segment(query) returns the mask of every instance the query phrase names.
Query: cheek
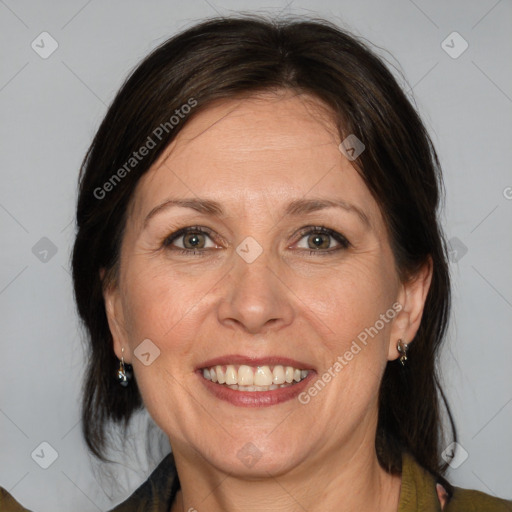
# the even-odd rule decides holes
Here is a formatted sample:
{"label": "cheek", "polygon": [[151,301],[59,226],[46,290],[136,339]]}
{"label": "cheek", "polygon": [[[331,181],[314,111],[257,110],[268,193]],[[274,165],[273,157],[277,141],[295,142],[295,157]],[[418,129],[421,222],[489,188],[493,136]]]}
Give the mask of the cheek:
{"label": "cheek", "polygon": [[[377,399],[379,385],[387,362],[389,334],[396,312],[393,308],[397,291],[394,280],[380,268],[380,262],[376,259],[373,263],[360,261],[349,264],[332,274],[329,280],[322,285],[318,279],[312,279],[308,286],[302,287],[297,293],[313,313],[306,313],[314,319],[317,329],[324,333],[321,340],[325,363],[323,370],[318,375],[319,380],[327,381],[326,386],[329,390],[322,397],[317,406],[326,408],[326,412],[336,410],[342,415],[348,410],[359,411],[362,415],[364,410]],[[310,387],[312,395],[316,396],[317,390]],[[323,389],[320,383],[317,388]]]}
{"label": "cheek", "polygon": [[[132,355],[132,362],[138,386],[148,412],[164,431],[180,417],[187,418],[190,412],[187,408],[187,379],[191,372],[190,358],[197,346],[194,342],[197,338],[201,323],[198,318],[202,302],[211,286],[209,278],[197,279],[183,278],[179,272],[171,271],[168,265],[151,265],[146,261],[139,265],[132,264],[126,271],[124,278],[126,285],[123,296],[123,308],[127,335]],[[148,366],[139,358],[141,342],[149,339],[157,348],[148,348],[153,359],[153,349],[157,355]]]}
{"label": "cheek", "polygon": [[[317,416],[331,417],[336,424],[344,425],[361,422],[366,415],[377,403],[379,386],[387,363],[389,332],[394,313],[392,308],[393,300],[377,293],[372,283],[360,280],[356,283],[347,281],[341,283],[326,296],[319,294],[313,299],[320,306],[314,310],[323,324],[328,325],[332,331],[321,340],[325,363],[315,380],[302,396],[303,403],[310,402]],[[384,315],[387,321],[382,320],[380,315]]]}
{"label": "cheek", "polygon": [[[125,316],[131,342],[146,338],[154,339],[157,344],[171,337],[175,338],[179,345],[179,339],[187,339],[183,335],[183,329],[191,329],[189,320],[201,306],[202,301],[207,299],[208,290],[212,288],[215,281],[207,272],[197,276],[185,275],[176,271],[164,263],[152,266],[149,261],[144,264],[134,265],[126,273],[125,281],[128,285],[123,300],[123,310],[127,312]],[[179,337],[172,336],[174,332],[181,332]]]}
{"label": "cheek", "polygon": [[[335,272],[330,272],[328,277],[324,276],[311,277],[306,281],[297,281],[294,286],[301,300],[318,318],[325,326],[324,330],[327,334],[328,339],[333,340],[334,345],[339,344],[341,339],[345,344],[370,328],[379,320],[380,315],[389,311],[396,297],[397,289],[392,279],[388,279],[384,270],[376,263],[355,260],[341,267]],[[378,327],[379,331],[387,332],[390,324],[379,322]]]}

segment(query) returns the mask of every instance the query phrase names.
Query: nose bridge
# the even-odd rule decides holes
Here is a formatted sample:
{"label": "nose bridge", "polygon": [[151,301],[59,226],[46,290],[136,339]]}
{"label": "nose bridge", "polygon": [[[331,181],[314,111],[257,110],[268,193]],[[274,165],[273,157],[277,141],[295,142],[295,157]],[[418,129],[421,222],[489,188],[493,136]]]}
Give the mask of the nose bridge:
{"label": "nose bridge", "polygon": [[293,316],[292,309],[286,289],[277,277],[278,269],[273,267],[278,266],[278,258],[275,259],[269,246],[264,248],[255,238],[247,237],[237,247],[233,254],[234,264],[229,281],[227,292],[219,311],[220,321],[239,324],[248,331],[254,333],[266,328],[271,324],[281,323],[286,324],[290,322]]}

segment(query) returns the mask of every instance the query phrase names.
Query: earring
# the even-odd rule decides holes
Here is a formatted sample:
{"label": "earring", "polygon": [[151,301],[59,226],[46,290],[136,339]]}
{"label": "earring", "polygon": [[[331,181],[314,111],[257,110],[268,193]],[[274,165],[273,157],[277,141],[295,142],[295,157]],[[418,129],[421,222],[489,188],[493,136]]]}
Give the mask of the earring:
{"label": "earring", "polygon": [[397,345],[397,349],[400,354],[400,361],[403,367],[404,365],[405,367],[405,362],[407,359],[407,355],[408,345],[401,340],[403,339],[399,339]]}
{"label": "earring", "polygon": [[124,350],[124,346],[122,349],[122,356],[120,362],[119,368],[117,371],[116,376],[117,380],[121,386],[126,387],[128,386],[131,375],[129,371],[127,372],[124,361],[124,356],[123,358]]}

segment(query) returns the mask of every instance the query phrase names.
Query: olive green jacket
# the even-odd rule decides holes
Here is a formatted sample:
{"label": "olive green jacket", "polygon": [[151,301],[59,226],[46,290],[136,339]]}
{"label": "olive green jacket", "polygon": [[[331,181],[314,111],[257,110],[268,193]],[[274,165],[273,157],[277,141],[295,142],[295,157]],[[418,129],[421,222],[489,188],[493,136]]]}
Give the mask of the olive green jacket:
{"label": "olive green jacket", "polygon": [[[398,512],[454,512],[512,512],[512,501],[502,500],[478,491],[462,489],[457,487],[452,487],[453,493],[442,510],[436,489],[436,480],[434,476],[425,470],[409,454],[404,454],[402,466],[402,481]],[[169,512],[172,503],[179,487],[173,456],[168,454],[145,482],[126,501],[114,508],[109,512]],[[0,488],[0,512],[29,512],[13,499],[4,489]]]}

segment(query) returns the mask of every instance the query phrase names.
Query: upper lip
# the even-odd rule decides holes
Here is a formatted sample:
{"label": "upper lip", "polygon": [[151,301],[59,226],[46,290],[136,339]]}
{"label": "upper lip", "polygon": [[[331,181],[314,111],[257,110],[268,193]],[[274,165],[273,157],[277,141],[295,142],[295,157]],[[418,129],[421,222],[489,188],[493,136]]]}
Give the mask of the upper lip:
{"label": "upper lip", "polygon": [[219,365],[227,365],[231,364],[236,365],[261,366],[276,366],[274,365],[290,366],[298,369],[311,370],[313,369],[310,364],[287,357],[278,356],[256,357],[247,356],[237,354],[225,355],[210,359],[200,364],[195,369],[199,370]]}

